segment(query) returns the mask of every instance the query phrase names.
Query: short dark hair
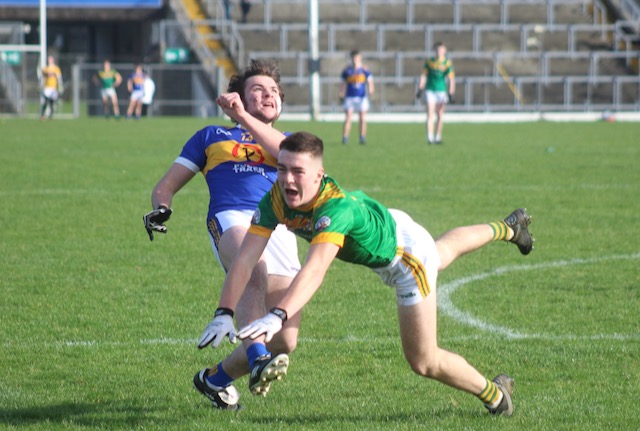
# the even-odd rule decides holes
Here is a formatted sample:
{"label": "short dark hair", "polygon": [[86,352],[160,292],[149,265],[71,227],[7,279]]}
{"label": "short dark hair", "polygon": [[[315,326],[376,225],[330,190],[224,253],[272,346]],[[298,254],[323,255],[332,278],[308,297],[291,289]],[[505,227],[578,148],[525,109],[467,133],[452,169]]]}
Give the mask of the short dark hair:
{"label": "short dark hair", "polygon": [[350,51],[350,55],[352,58],[355,57],[355,56],[360,54],[360,51],[358,49],[354,49]]}
{"label": "short dark hair", "polygon": [[280,144],[280,150],[284,150],[295,153],[310,153],[314,157],[318,157],[322,158],[324,146],[322,140],[314,134],[307,132],[296,132],[286,137]]}
{"label": "short dark hair", "polygon": [[242,101],[244,102],[244,88],[247,80],[254,76],[266,76],[271,78],[276,82],[281,100],[284,101],[285,96],[280,84],[280,72],[277,62],[272,60],[260,59],[252,59],[249,65],[231,77],[227,90],[229,92],[237,92],[240,96]]}
{"label": "short dark hair", "polygon": [[441,47],[444,47],[445,45],[442,41],[438,41],[433,45],[433,49],[436,50]]}

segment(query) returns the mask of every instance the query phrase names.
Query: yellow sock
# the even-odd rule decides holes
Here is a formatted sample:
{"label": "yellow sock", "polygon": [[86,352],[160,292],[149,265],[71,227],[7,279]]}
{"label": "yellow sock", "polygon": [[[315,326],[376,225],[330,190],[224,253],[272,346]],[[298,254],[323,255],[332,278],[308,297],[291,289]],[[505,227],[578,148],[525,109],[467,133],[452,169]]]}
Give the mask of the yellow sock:
{"label": "yellow sock", "polygon": [[499,405],[502,400],[503,395],[502,393],[494,382],[487,379],[487,384],[485,388],[478,396],[481,401],[491,409],[495,409]]}
{"label": "yellow sock", "polygon": [[508,241],[513,235],[513,231],[505,222],[501,220],[501,221],[489,223],[490,226],[493,230],[494,234],[493,241]]}

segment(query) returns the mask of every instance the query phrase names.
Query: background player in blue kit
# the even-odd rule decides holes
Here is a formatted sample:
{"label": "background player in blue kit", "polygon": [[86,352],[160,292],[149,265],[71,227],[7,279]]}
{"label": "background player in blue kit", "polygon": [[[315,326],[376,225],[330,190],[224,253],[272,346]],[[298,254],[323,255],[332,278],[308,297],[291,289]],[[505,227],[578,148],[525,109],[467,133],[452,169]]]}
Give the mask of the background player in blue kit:
{"label": "background player in blue kit", "polygon": [[[171,204],[173,196],[200,171],[204,175],[210,194],[207,224],[214,253],[225,271],[229,268],[249,228],[252,216],[261,198],[275,184],[278,144],[286,135],[272,127],[281,112],[283,97],[279,72],[274,62],[253,60],[249,66],[230,79],[227,93],[217,99],[218,105],[238,124],[234,127],[211,125],[200,130],[188,140],[179,156],[154,189],[152,195],[152,210],[143,219],[151,240],[154,232],[166,233],[165,223],[172,213]],[[213,367],[201,370],[194,377],[194,386],[212,401],[214,407],[233,410],[238,408],[238,392],[231,382],[253,370],[277,367],[279,372],[286,373],[289,358],[284,354],[293,351],[297,342],[299,316],[294,316],[281,334],[269,347],[275,356],[268,355],[263,343],[248,342],[236,348],[231,355]],[[253,273],[251,281],[235,316],[239,325],[244,325],[261,316],[281,297],[300,267],[295,236],[283,227],[278,229]],[[222,327],[234,332],[233,311],[226,309],[217,309],[213,319],[202,334],[198,347],[203,348],[210,344],[216,348],[224,338],[216,336]],[[267,394],[269,384],[252,377],[248,383],[253,394]],[[267,143],[260,146],[256,141]]]}
{"label": "background player in blue kit", "polygon": [[374,92],[374,86],[372,74],[362,63],[362,56],[358,50],[351,51],[351,64],[344,69],[341,74],[342,81],[339,90],[339,96],[343,102],[343,106],[345,113],[345,120],[343,126],[342,143],[347,145],[350,131],[353,113],[355,111],[359,113],[359,140],[361,144],[365,144],[366,140],[366,114],[370,106],[369,98]]}
{"label": "background player in blue kit", "polygon": [[142,65],[137,64],[133,73],[128,77],[127,84],[128,91],[130,92],[130,100],[127,112],[127,118],[131,118],[131,116],[135,114],[136,119],[139,119],[141,115],[142,105],[142,101],[144,94],[144,82],[146,78],[146,75],[143,71]]}

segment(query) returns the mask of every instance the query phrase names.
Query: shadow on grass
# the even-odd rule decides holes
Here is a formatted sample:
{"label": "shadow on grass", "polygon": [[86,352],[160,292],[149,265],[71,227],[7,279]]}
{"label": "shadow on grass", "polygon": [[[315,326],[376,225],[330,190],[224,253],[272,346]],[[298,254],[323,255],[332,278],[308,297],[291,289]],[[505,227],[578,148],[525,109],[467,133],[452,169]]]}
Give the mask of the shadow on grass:
{"label": "shadow on grass", "polygon": [[348,429],[352,426],[356,429],[364,424],[369,424],[370,426],[383,428],[392,424],[396,426],[401,425],[414,425],[418,423],[429,423],[433,424],[441,421],[478,419],[489,415],[482,409],[472,410],[449,408],[441,409],[427,409],[416,412],[400,412],[389,414],[381,413],[380,415],[347,413],[340,415],[333,412],[325,414],[321,413],[298,414],[287,417],[279,416],[275,417],[263,416],[250,420],[258,425],[267,425],[286,424],[291,426],[298,425],[304,425],[308,426],[314,424],[321,427],[329,425],[340,424],[341,429]]}
{"label": "shadow on grass", "polygon": [[153,407],[136,405],[136,401],[127,400],[117,403],[74,403],[70,402],[51,405],[12,409],[0,408],[0,425],[4,424],[16,426],[23,425],[30,425],[42,423],[59,424],[72,424],[84,426],[97,426],[120,427],[124,429],[129,429],[138,425],[148,424],[150,418],[156,417],[157,408]]}

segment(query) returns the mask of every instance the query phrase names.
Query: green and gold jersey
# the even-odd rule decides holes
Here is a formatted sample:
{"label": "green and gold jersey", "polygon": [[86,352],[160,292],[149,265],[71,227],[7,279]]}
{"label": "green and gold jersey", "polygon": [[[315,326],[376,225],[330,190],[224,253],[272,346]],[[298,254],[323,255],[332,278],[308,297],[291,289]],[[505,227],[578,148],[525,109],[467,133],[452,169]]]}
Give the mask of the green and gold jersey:
{"label": "green and gold jersey", "polygon": [[117,78],[118,72],[112,69],[108,71],[102,70],[98,72],[98,78],[101,84],[103,89],[109,89],[114,87]]}
{"label": "green and gold jersey", "polygon": [[360,191],[346,192],[332,178],[325,176],[318,195],[313,202],[302,208],[292,209],[287,207],[277,182],[262,199],[254,215],[249,232],[265,237],[269,237],[278,224],[285,224],[291,231],[313,244],[332,242],[340,247],[337,257],[342,260],[375,268],[388,265],[396,255],[396,224],[387,208]]}
{"label": "green and gold jersey", "polygon": [[424,72],[427,76],[426,90],[438,92],[447,92],[447,86],[446,79],[454,79],[455,75],[451,61],[447,58],[441,61],[437,58],[433,57],[426,61],[424,67]]}

